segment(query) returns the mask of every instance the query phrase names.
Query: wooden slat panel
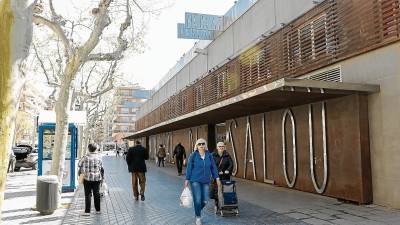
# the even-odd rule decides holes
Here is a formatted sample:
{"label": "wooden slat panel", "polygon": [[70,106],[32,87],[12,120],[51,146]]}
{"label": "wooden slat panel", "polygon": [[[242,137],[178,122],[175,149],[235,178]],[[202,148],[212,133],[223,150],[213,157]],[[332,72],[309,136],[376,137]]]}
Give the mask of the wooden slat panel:
{"label": "wooden slat panel", "polygon": [[326,0],[289,24],[229,62],[168,99],[164,104],[138,120],[135,130],[139,131],[156,124],[191,112],[279,79],[285,77],[297,77],[345,59],[386,45],[400,40],[400,0]]}

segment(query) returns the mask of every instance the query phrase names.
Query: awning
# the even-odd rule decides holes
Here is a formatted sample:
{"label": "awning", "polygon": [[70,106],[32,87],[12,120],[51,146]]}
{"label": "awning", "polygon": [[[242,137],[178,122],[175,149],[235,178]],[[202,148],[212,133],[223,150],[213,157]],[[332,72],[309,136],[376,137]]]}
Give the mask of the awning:
{"label": "awning", "polygon": [[365,94],[379,92],[380,88],[379,85],[349,83],[321,81],[301,79],[285,78],[281,79],[228,99],[200,109],[190,113],[163,122],[137,132],[132,135],[124,139],[133,139],[156,134],[166,132],[207,124],[214,124],[223,122],[230,119],[258,113],[266,112],[289,107],[311,103],[358,93],[363,93]]}

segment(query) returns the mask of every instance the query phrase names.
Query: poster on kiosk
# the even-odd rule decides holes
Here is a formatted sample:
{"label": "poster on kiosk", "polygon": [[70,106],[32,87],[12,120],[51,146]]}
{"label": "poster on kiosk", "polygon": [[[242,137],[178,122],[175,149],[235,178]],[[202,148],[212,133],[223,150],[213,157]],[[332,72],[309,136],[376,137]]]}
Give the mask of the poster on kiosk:
{"label": "poster on kiosk", "polygon": [[[77,160],[78,142],[78,136],[79,126],[84,126],[86,119],[86,115],[84,112],[76,111],[71,111],[69,114],[69,119],[68,134],[63,177],[62,183],[63,183],[62,188],[63,192],[74,191],[78,182],[77,170],[78,158]],[[52,158],[55,145],[55,131],[56,127],[55,118],[55,113],[52,111],[41,111],[38,120],[38,176],[49,175],[51,168]]]}

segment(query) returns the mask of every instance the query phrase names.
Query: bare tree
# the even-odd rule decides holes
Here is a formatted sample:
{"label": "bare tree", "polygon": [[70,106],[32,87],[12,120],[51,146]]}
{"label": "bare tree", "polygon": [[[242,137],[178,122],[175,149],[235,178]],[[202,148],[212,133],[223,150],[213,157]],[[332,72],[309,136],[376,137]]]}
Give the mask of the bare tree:
{"label": "bare tree", "polygon": [[[79,78],[80,72],[89,70],[99,64],[109,63],[111,70],[115,70],[118,61],[122,59],[127,51],[140,49],[137,44],[143,41],[144,27],[143,22],[136,27],[132,25],[135,21],[135,15],[142,15],[146,12],[155,12],[150,8],[151,1],[139,2],[135,0],[96,0],[97,4],[93,7],[93,2],[72,1],[72,2],[86,7],[82,7],[74,18],[68,18],[57,12],[56,7],[52,0],[48,0],[44,6],[42,12],[33,15],[33,22],[39,26],[46,26],[47,36],[52,38],[56,44],[48,51],[51,55],[45,59],[41,58],[42,67],[47,71],[59,71],[59,75],[52,77],[49,73],[45,73],[49,83],[55,83],[57,96],[55,101],[56,123],[56,133],[55,146],[52,157],[51,174],[59,177],[59,190],[61,194],[62,176],[64,168],[68,131],[68,111],[71,107],[72,101],[78,99],[82,102],[97,98],[108,89],[113,87],[111,79],[106,77],[102,80],[110,86],[104,86],[91,94],[88,89],[76,91],[75,83]],[[92,80],[90,73],[81,81],[86,80],[84,84],[88,84]],[[53,58],[60,58],[54,62],[46,63]],[[39,46],[35,46],[37,51]]]}

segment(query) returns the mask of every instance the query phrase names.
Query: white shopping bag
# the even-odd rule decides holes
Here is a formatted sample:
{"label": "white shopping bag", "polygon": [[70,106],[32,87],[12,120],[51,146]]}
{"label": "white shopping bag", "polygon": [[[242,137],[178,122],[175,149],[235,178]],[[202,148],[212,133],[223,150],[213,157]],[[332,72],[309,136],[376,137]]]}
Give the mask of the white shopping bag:
{"label": "white shopping bag", "polygon": [[191,208],[193,204],[193,201],[192,194],[189,188],[187,187],[185,187],[180,197],[180,204],[182,207]]}
{"label": "white shopping bag", "polygon": [[109,193],[108,186],[105,182],[104,180],[100,186],[100,190],[99,193],[100,191],[100,196],[103,197],[107,196]]}

